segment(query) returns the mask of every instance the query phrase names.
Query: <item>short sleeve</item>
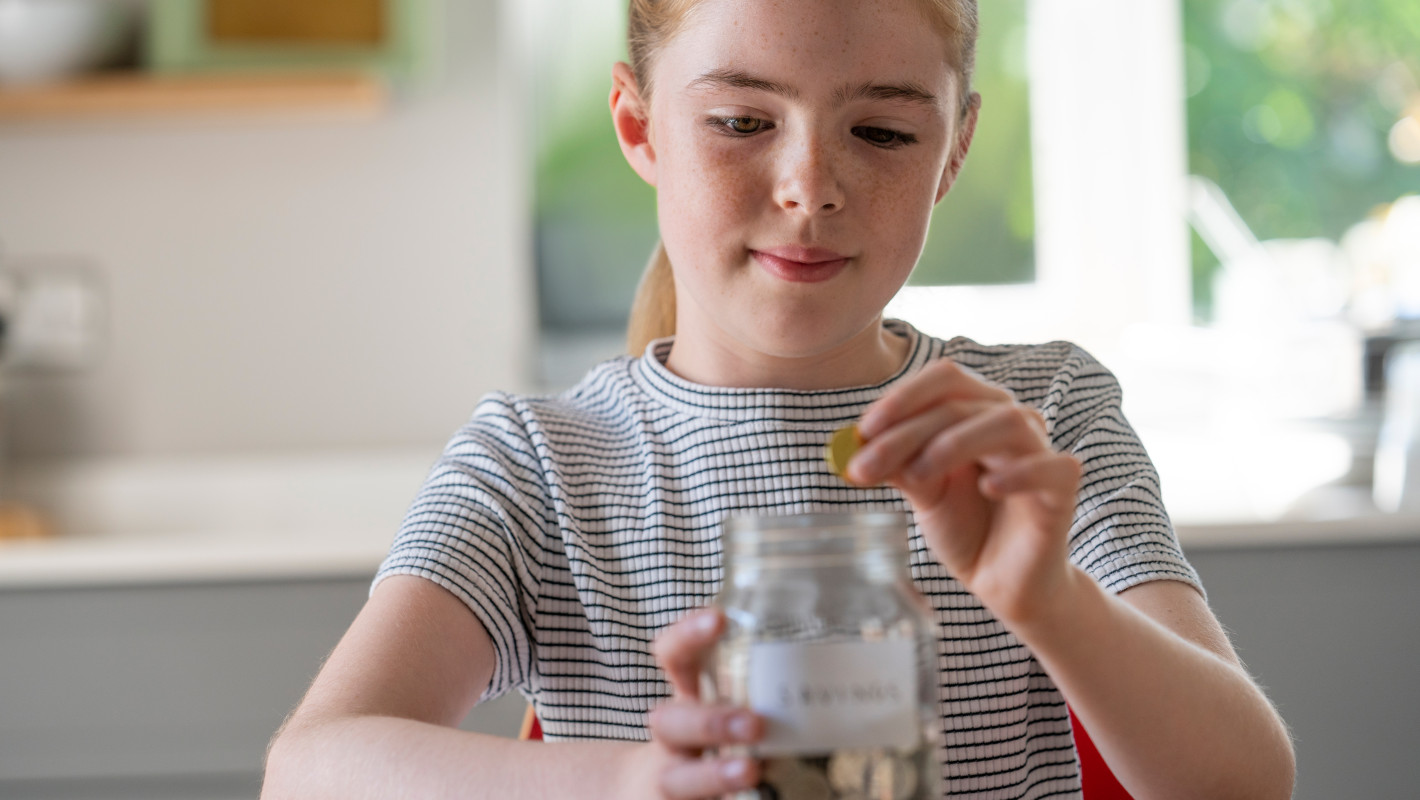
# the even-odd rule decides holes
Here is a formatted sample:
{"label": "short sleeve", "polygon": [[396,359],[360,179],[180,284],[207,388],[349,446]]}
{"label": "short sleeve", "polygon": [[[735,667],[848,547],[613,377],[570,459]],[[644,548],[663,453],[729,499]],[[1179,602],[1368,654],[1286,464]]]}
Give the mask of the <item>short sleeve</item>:
{"label": "short sleeve", "polygon": [[1072,346],[1042,405],[1055,449],[1075,455],[1084,467],[1070,539],[1070,559],[1115,594],[1144,582],[1163,579],[1183,581],[1203,592],[1199,576],[1185,558],[1161,498],[1159,478],[1154,465],[1121,409],[1122,391],[1114,375],[1082,349]]}
{"label": "short sleeve", "polygon": [[448,590],[466,604],[487,630],[495,649],[497,664],[483,699],[490,699],[517,687],[526,687],[531,674],[533,614],[540,591],[540,543],[550,523],[546,487],[532,440],[515,409],[504,395],[490,395],[480,403],[471,420],[451,439],[408,510],[389,553],[377,573],[370,591],[386,577],[403,574],[421,576]]}

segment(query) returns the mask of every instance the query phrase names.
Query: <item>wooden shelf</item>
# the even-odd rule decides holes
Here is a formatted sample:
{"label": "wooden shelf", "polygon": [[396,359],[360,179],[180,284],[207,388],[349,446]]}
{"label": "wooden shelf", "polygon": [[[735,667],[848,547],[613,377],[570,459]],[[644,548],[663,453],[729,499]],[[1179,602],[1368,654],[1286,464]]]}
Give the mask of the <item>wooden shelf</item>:
{"label": "wooden shelf", "polygon": [[88,78],[75,82],[33,87],[0,88],[0,122],[47,121],[270,111],[375,112],[385,105],[387,94],[382,80],[368,73],[346,73],[302,74],[298,73],[182,76],[118,75]]}

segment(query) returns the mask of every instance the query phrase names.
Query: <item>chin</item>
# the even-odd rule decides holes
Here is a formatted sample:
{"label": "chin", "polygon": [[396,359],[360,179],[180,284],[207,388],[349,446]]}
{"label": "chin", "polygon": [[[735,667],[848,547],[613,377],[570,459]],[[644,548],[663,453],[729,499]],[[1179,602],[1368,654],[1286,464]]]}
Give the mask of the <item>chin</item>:
{"label": "chin", "polygon": [[773,357],[786,359],[816,357],[832,351],[850,342],[879,320],[881,312],[861,325],[846,324],[842,313],[822,313],[813,315],[782,315],[769,324],[753,325],[751,335],[740,334],[738,338],[754,350]]}

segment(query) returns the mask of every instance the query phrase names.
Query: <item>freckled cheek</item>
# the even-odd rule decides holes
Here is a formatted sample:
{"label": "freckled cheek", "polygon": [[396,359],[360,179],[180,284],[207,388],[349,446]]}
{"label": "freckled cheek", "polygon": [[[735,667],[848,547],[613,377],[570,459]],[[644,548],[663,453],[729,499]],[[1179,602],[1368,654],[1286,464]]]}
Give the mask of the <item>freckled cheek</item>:
{"label": "freckled cheek", "polygon": [[916,259],[930,218],[935,182],[929,187],[919,174],[883,174],[878,175],[859,195],[858,202],[864,230],[870,231],[884,249],[896,257]]}
{"label": "freckled cheek", "polygon": [[764,191],[761,180],[756,179],[757,171],[750,167],[745,158],[737,158],[725,148],[705,147],[680,155],[667,165],[659,193],[663,234],[669,226],[675,228],[675,234],[685,241],[693,241],[697,247],[706,247],[717,243],[721,246],[740,246],[746,243],[742,239],[725,235],[747,232],[748,226],[756,217]]}

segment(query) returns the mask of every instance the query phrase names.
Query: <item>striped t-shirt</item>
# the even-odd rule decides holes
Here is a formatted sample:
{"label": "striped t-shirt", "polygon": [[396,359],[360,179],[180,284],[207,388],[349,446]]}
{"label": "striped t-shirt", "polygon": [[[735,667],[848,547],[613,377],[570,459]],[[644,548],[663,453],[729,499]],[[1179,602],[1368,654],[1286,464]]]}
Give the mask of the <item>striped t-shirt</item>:
{"label": "striped t-shirt", "polygon": [[[953,358],[1041,411],[1055,449],[1075,454],[1085,466],[1070,543],[1070,558],[1112,592],[1158,578],[1199,583],[1182,554],[1161,502],[1156,470],[1120,410],[1120,387],[1108,371],[1074,344],[984,346],[963,338],[945,341],[922,335],[903,322],[889,321],[888,328],[909,339],[909,355],[900,371],[879,386],[810,391],[709,387],[686,381],[664,367],[671,340],[657,340],[641,358],[620,357],[600,364],[573,388],[553,396],[489,395],[448,445],[410,508],[377,581],[394,574],[423,575],[463,600],[486,628],[496,649],[497,664],[485,698],[517,688],[531,699],[548,740],[587,739],[646,740],[648,712],[671,693],[649,650],[658,630],[714,600],[722,579],[721,523],[729,516],[910,509],[896,489],[852,487],[827,469],[822,452],[829,433],[857,419],[872,401],[935,358]],[[951,797],[986,798],[1079,797],[1079,771],[1065,702],[1030,651],[934,560],[913,526],[910,573],[941,624],[939,697],[945,784]]]}

